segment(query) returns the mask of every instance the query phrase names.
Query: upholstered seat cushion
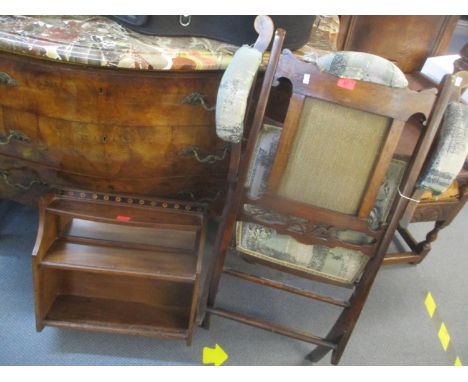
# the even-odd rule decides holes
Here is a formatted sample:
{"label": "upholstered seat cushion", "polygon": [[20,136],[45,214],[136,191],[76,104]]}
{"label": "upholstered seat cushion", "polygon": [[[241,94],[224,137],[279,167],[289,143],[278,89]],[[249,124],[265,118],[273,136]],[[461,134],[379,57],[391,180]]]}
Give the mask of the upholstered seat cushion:
{"label": "upholstered seat cushion", "polygon": [[422,202],[426,202],[445,201],[456,200],[460,195],[460,188],[459,184],[456,179],[442,194],[438,195],[433,195],[432,191],[430,190],[425,190],[423,194],[420,199]]}
{"label": "upholstered seat cushion", "polygon": [[315,245],[304,245],[287,235],[278,234],[274,229],[247,222],[237,222],[236,247],[237,251],[281,265],[344,284],[351,284],[359,278],[369,258],[360,252],[338,247],[332,248]]}
{"label": "upholstered seat cushion", "polygon": [[[244,253],[250,256],[268,260],[286,267],[298,270],[343,284],[351,284],[358,280],[368,260],[367,256],[358,251],[340,247],[330,248],[325,246],[301,244],[289,235],[278,234],[274,229],[257,224],[238,221],[236,235],[236,248],[238,252]],[[407,163],[399,160],[393,160],[379,191],[374,208],[369,219],[369,225],[375,229],[386,220],[393,201],[396,196]],[[368,244],[370,237],[360,232],[349,230],[338,231],[335,239],[342,241],[357,244]],[[266,189],[263,182],[271,169],[267,166],[263,166],[261,171],[258,171],[251,176],[250,181],[257,188],[253,191],[258,197],[262,193],[258,191]],[[266,210],[260,220],[264,217],[269,223],[281,222],[282,215],[277,214],[273,217]],[[244,212],[249,215],[253,206],[244,205]],[[271,126],[266,134],[270,142],[275,142],[271,138]],[[257,153],[263,151],[268,152],[270,151],[260,144]],[[254,213],[258,217],[258,210]]]}

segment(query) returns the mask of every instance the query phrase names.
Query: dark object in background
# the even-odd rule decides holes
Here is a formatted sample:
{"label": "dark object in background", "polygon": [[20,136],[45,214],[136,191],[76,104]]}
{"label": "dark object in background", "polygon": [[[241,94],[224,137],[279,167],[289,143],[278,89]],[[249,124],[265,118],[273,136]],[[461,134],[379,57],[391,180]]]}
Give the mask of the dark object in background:
{"label": "dark object in background", "polygon": [[459,71],[468,71],[468,43],[466,43],[460,51],[460,58],[455,61],[454,64],[454,73],[458,72]]}
{"label": "dark object in background", "polygon": [[[191,16],[175,16],[171,15],[159,16],[142,16],[120,15],[121,16],[109,16],[125,26],[135,31],[146,34],[165,36],[188,36],[203,37],[217,40],[236,45],[253,44],[257,38],[257,34],[254,29],[254,25],[255,15],[227,16],[216,16],[212,15],[208,16],[197,15]],[[275,28],[282,28],[287,32],[284,47],[293,50],[298,49],[307,43],[316,16],[304,15],[289,15],[287,16],[270,16],[273,20]]]}

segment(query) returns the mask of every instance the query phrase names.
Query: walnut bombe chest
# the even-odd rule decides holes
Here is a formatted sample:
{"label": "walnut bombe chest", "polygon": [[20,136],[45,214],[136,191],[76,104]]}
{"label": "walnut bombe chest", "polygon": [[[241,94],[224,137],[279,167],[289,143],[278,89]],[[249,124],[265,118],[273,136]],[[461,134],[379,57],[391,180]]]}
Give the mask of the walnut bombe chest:
{"label": "walnut bombe chest", "polygon": [[[216,136],[214,108],[219,82],[237,47],[229,44],[203,38],[146,36],[127,29],[110,19],[96,16],[0,16],[0,197],[36,205],[39,196],[51,189],[63,187],[173,198],[219,205],[225,192],[228,158],[226,145]],[[319,53],[315,45],[333,50],[336,44],[337,24],[321,22],[327,29],[320,41],[312,40],[296,54],[311,57]]]}

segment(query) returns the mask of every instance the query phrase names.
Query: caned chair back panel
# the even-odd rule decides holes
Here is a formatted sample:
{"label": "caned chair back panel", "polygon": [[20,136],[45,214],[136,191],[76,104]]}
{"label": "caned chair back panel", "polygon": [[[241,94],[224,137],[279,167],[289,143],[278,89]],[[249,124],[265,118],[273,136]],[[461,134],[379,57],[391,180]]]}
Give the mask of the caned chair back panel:
{"label": "caned chair back panel", "polygon": [[385,117],[308,97],[305,100],[296,134],[283,176],[280,182],[278,193],[282,197],[343,213],[353,215],[358,213],[366,188],[391,124],[391,120]]}
{"label": "caned chair back panel", "polygon": [[[356,81],[343,85],[337,77],[320,71],[315,64],[302,62],[285,50],[280,57],[274,80],[287,79],[292,83],[292,94],[277,150],[275,154],[265,194],[256,200],[251,200],[248,195],[243,198],[246,202],[273,209],[285,214],[311,219],[314,223],[336,228],[352,229],[368,234],[376,233],[368,225],[368,219],[374,207],[377,196],[393,156],[405,122],[413,115],[419,113],[428,116],[435,92],[419,93],[403,88],[396,88],[363,81]],[[258,138],[254,128],[254,136],[250,136],[248,140]]]}

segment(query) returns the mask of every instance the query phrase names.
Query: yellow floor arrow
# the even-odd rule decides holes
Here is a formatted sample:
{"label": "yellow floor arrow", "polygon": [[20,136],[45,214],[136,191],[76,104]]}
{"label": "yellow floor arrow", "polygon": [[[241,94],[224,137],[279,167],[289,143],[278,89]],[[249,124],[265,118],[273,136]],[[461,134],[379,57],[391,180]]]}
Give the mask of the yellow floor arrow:
{"label": "yellow floor arrow", "polygon": [[203,350],[203,364],[214,364],[215,366],[219,366],[223,364],[228,358],[228,356],[224,350],[217,344],[216,343],[215,348],[204,347]]}

